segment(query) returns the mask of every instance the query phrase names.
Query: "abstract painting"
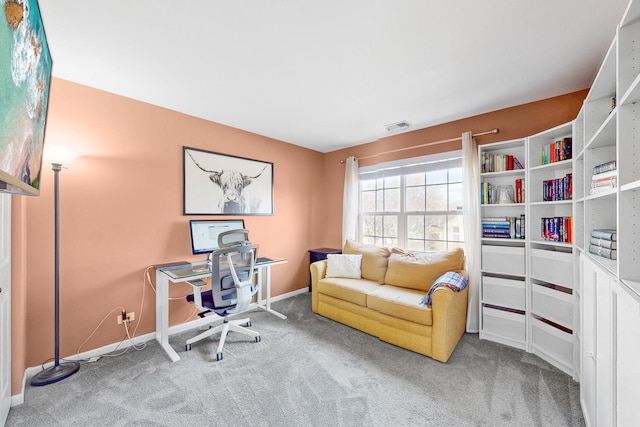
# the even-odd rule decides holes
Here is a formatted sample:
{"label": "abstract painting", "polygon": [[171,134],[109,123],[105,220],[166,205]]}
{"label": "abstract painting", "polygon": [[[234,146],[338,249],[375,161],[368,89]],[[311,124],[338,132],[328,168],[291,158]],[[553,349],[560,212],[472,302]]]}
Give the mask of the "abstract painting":
{"label": "abstract painting", "polygon": [[40,185],[40,174],[49,96],[52,62],[37,0],[0,0],[4,13],[0,25],[0,191],[38,196]]}
{"label": "abstract painting", "polygon": [[184,215],[273,215],[273,163],[239,157],[187,147],[183,147],[184,195]]}

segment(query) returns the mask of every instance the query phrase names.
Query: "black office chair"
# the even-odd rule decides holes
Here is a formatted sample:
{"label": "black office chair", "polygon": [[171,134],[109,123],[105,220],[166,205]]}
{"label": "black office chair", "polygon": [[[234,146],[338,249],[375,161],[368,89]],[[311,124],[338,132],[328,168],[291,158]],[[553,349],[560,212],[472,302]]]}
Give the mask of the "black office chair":
{"label": "black office chair", "polygon": [[203,317],[213,314],[217,315],[212,323],[218,321],[221,316],[224,322],[215,326],[211,325],[209,329],[186,341],[186,351],[191,350],[193,343],[220,332],[220,339],[216,353],[216,360],[220,361],[224,358],[222,352],[228,332],[236,332],[254,338],[256,343],[261,341],[259,333],[250,329],[251,323],[249,318],[230,320],[229,316],[246,311],[251,303],[258,289],[254,281],[255,271],[256,249],[248,240],[248,230],[240,229],[221,233],[218,239],[220,249],[213,252],[210,256],[212,274],[211,279],[211,291],[202,291],[206,283],[201,280],[189,282],[193,288],[193,294],[187,296],[187,300],[194,303],[201,311],[198,316]]}

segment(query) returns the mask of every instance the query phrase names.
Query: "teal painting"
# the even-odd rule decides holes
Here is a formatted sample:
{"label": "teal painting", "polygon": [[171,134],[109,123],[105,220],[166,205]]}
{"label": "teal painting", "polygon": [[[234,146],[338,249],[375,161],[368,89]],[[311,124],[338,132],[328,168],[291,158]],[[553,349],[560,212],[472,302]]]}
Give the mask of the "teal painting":
{"label": "teal painting", "polygon": [[37,0],[0,0],[3,12],[0,21],[0,191],[22,194],[38,195],[50,86],[52,62]]}

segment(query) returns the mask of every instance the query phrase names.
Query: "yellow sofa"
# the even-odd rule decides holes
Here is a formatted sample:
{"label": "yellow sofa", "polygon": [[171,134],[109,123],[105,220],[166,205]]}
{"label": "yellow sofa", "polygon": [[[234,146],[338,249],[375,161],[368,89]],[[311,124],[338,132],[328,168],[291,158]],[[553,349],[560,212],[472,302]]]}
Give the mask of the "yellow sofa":
{"label": "yellow sofa", "polygon": [[468,294],[468,286],[459,292],[446,287],[439,287],[434,290],[430,307],[419,304],[436,279],[448,271],[453,271],[466,275],[464,268],[464,252],[460,249],[446,252],[424,253],[408,252],[395,248],[389,249],[347,240],[342,254],[361,254],[361,278],[326,277],[327,260],[317,261],[310,266],[312,281],[312,310],[316,313],[377,337],[382,340],[444,362],[448,360],[465,330]]}

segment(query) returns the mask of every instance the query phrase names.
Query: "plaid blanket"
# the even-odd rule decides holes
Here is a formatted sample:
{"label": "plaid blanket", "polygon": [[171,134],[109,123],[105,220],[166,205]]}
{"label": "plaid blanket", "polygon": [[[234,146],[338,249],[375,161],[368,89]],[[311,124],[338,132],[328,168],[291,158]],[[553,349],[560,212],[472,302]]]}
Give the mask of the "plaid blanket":
{"label": "plaid blanket", "polygon": [[427,306],[431,306],[432,302],[432,296],[435,290],[441,287],[447,287],[457,292],[462,290],[467,287],[468,283],[468,279],[465,277],[455,272],[447,272],[438,278],[431,287],[428,292],[426,296],[421,299],[420,304]]}

